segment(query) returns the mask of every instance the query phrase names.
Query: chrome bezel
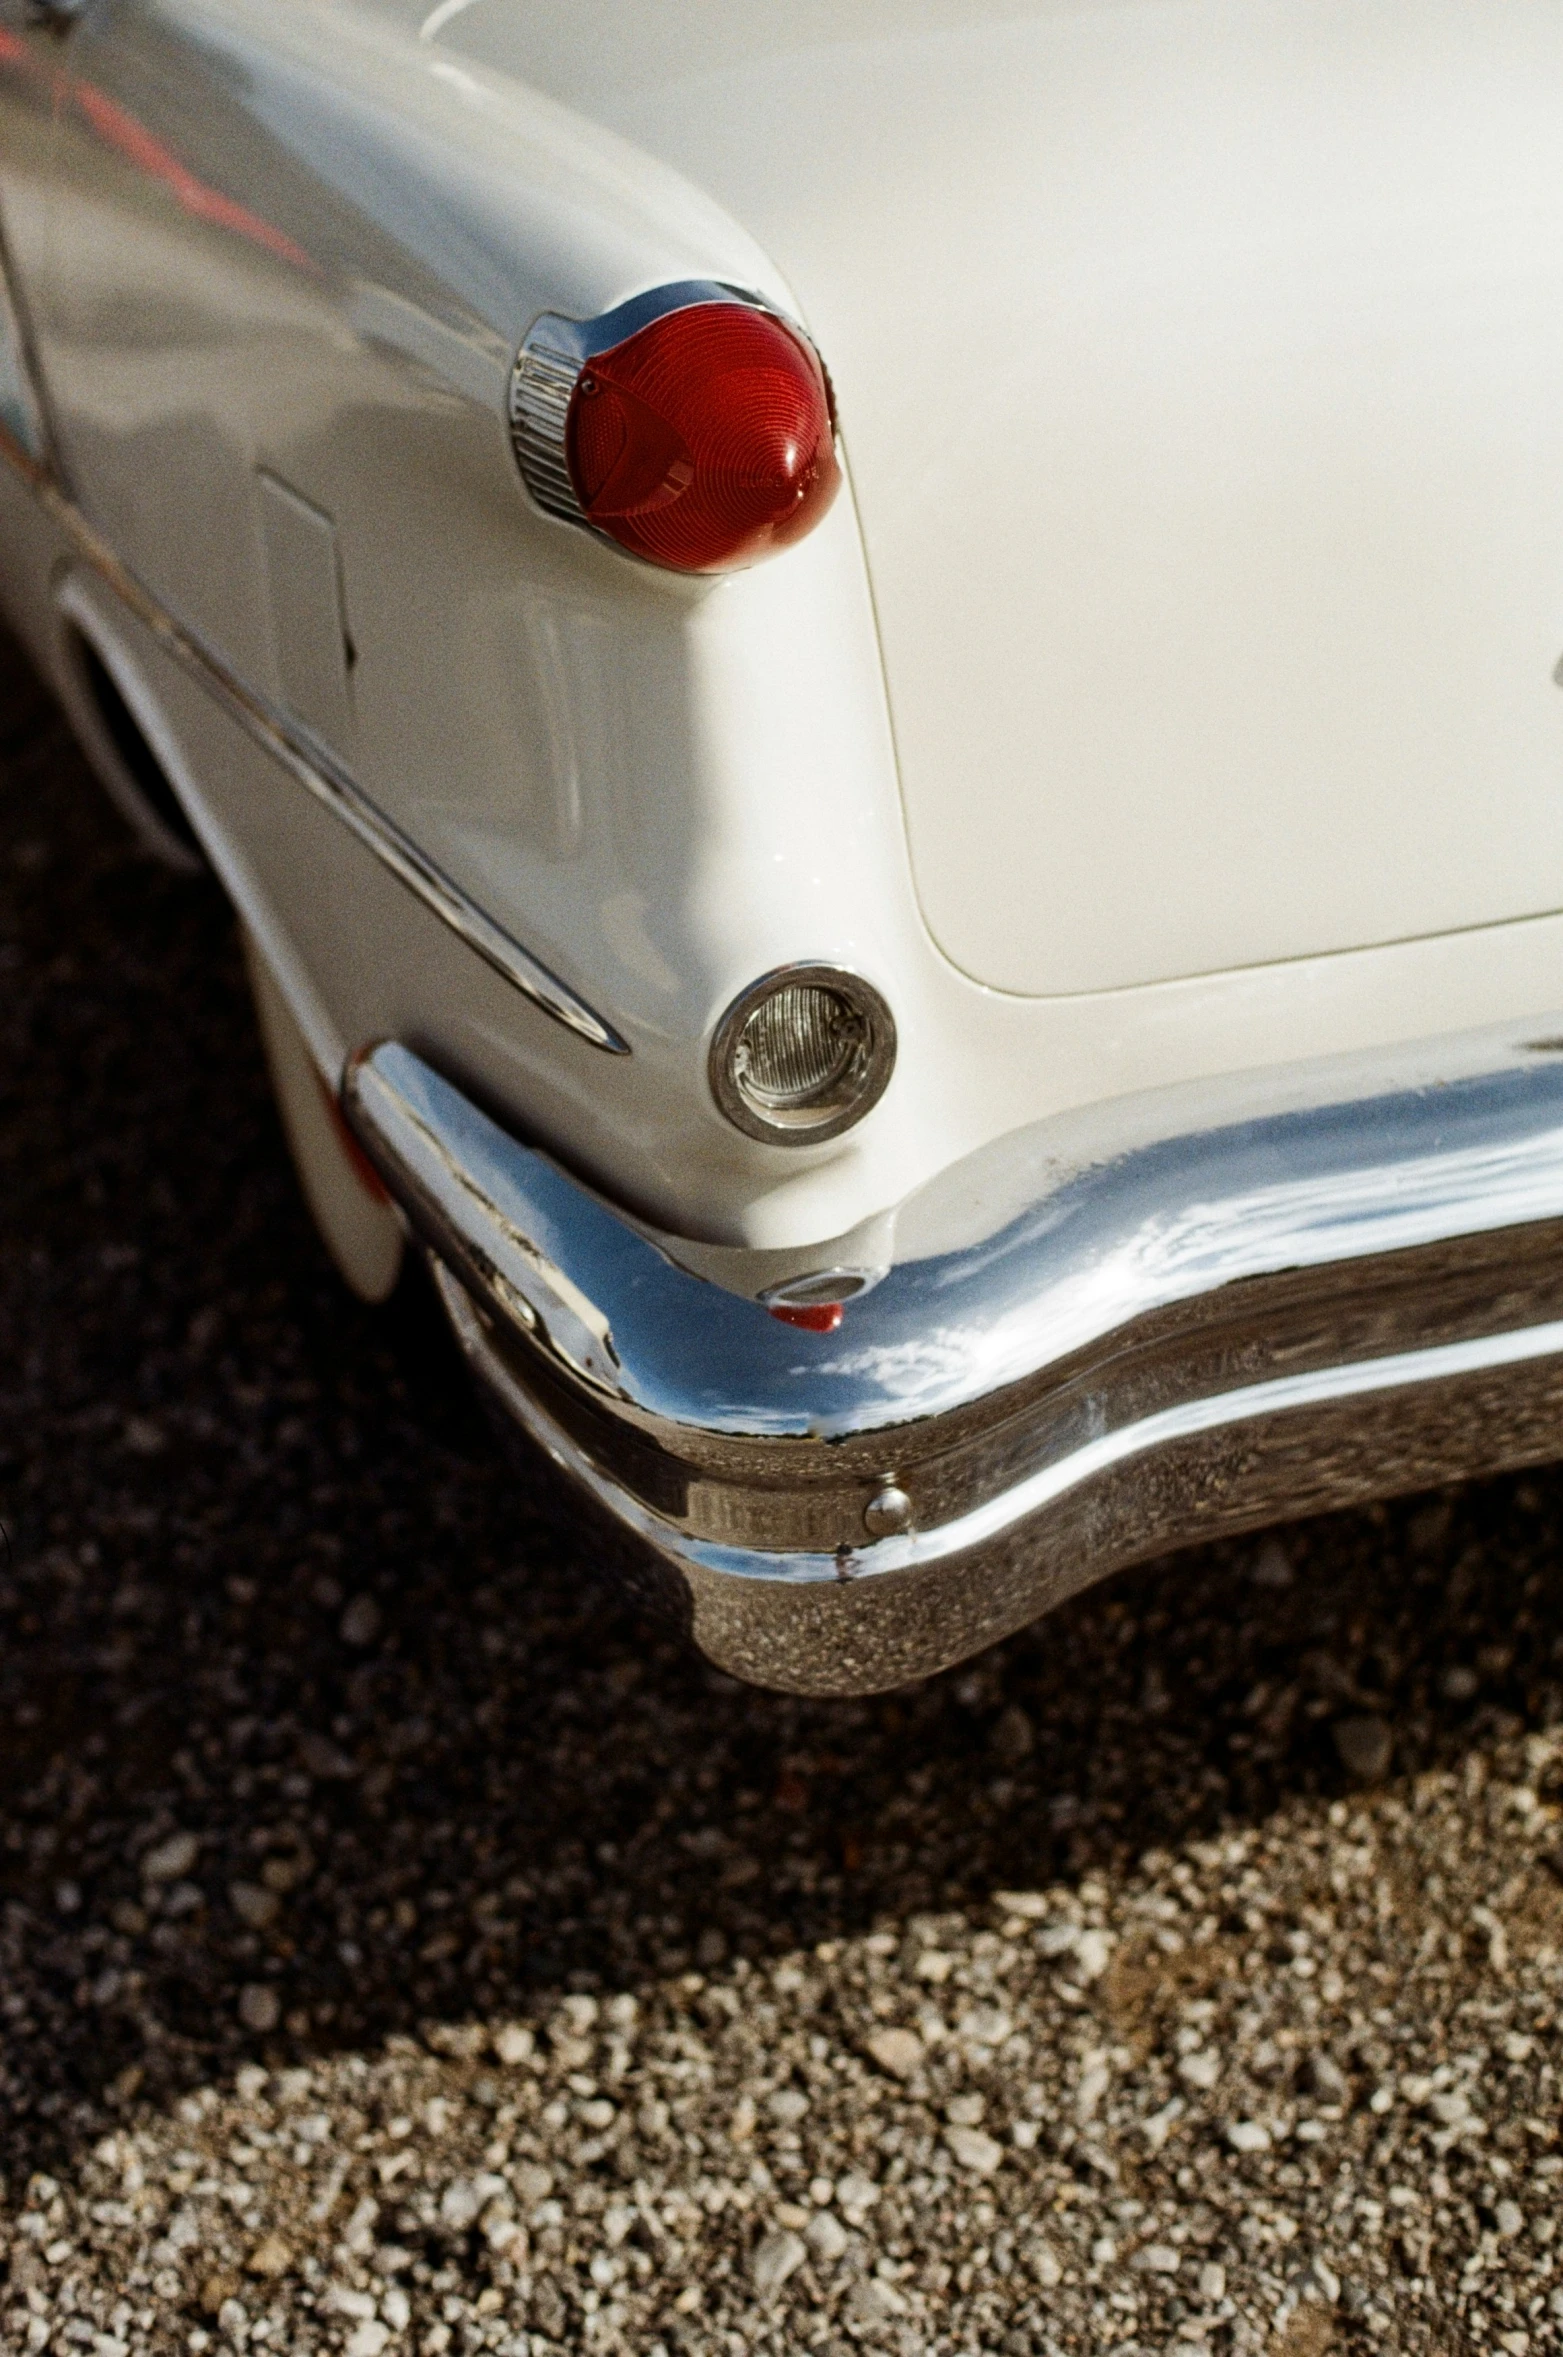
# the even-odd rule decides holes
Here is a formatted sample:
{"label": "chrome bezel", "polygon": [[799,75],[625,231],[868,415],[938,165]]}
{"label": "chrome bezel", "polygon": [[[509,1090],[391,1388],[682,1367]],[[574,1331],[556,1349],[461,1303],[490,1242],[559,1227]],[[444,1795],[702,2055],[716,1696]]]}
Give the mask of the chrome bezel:
{"label": "chrome bezel", "polygon": [[[766,1143],[798,1147],[826,1143],[856,1126],[878,1104],[892,1076],[897,1052],[897,1034],[893,1015],[883,995],[860,975],[825,961],[803,961],[775,969],[759,978],[731,1003],[718,1025],[709,1051],[708,1070],[713,1097],[725,1117],[744,1134]],[[801,984],[830,989],[848,1001],[868,1027],[868,1043],[859,1085],[850,1102],[822,1112],[818,1120],[770,1116],[744,1094],[732,1071],[732,1060],[745,1026],[761,1004],[784,988]]]}
{"label": "chrome bezel", "polygon": [[719,302],[761,312],[781,321],[819,354],[807,330],[784,310],[756,292],[724,282],[698,280],[672,283],[646,291],[584,322],[556,313],[543,313],[529,329],[511,370],[508,413],[513,447],[525,487],[538,508],[555,519],[574,525],[637,564],[652,564],[593,525],[579,503],[570,474],[566,450],[567,423],[573,394],[587,363],[659,319],[685,309]]}
{"label": "chrome bezel", "polygon": [[757,1298],[767,1308],[797,1309],[844,1304],[872,1288],[884,1271],[834,1266],[792,1277],[772,1285],[758,1294]]}

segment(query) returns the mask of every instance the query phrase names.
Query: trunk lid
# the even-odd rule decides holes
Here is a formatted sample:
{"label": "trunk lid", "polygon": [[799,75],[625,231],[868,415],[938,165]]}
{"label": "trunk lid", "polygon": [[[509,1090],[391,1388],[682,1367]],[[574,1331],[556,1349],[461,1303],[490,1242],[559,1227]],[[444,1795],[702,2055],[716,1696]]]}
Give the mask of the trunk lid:
{"label": "trunk lid", "polygon": [[1026,995],[1085,992],[1493,923],[1563,906],[1563,410],[1563,13],[1549,0],[1111,0],[1025,8],[882,0],[617,1],[583,25],[579,0],[475,0],[439,37],[532,81],[672,163],[724,203],[785,271],[833,372],[879,617],[914,868],[927,923],[950,959],[989,985]]}

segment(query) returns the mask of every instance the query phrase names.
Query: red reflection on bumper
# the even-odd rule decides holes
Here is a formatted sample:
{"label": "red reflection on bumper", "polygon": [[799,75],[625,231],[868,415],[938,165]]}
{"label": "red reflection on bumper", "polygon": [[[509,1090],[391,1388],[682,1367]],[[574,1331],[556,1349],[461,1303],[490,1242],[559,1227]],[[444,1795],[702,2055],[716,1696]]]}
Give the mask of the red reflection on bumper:
{"label": "red reflection on bumper", "polygon": [[844,1305],[838,1302],[813,1305],[768,1304],[770,1315],[779,1321],[806,1331],[825,1334],[832,1333],[839,1329],[844,1319]]}

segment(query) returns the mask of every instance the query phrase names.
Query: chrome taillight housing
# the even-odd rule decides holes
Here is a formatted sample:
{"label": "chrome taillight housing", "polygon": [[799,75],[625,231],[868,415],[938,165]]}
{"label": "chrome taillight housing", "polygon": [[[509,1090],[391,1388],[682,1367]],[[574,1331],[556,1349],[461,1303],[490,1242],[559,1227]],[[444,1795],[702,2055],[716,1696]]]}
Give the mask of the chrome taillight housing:
{"label": "chrome taillight housing", "polygon": [[757,298],[712,282],[663,287],[586,323],[548,314],[536,322],[516,358],[509,410],[516,452],[528,490],[545,512],[593,530],[652,563],[683,573],[719,573],[749,565],[803,538],[826,513],[840,486],[833,401],[823,363],[805,331]]}

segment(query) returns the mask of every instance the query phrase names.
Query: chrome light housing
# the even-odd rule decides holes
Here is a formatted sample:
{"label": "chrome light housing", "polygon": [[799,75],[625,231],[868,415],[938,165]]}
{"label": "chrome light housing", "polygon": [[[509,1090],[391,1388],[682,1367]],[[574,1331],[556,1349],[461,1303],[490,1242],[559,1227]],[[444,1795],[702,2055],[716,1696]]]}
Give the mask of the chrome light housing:
{"label": "chrome light housing", "polygon": [[720,1022],[712,1044],[709,1067],[712,1091],[724,1115],[747,1135],[774,1144],[803,1145],[828,1141],[855,1125],[879,1101],[891,1077],[896,1053],[896,1029],[889,1007],[879,992],[858,976],[828,964],[790,965],[761,978],[735,1000]]}

